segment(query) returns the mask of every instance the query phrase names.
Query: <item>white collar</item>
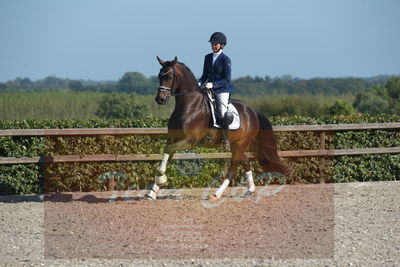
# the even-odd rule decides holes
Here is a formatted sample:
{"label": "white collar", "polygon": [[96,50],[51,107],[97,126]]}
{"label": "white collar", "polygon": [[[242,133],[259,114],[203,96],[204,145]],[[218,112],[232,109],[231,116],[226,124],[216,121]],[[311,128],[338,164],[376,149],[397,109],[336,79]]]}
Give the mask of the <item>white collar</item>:
{"label": "white collar", "polygon": [[222,52],[222,49],[219,49],[221,50],[216,53],[213,53],[212,65],[213,63],[213,66],[216,60]]}
{"label": "white collar", "polygon": [[213,52],[213,57],[215,57],[215,58],[219,56],[223,51],[223,49],[221,49],[216,53]]}

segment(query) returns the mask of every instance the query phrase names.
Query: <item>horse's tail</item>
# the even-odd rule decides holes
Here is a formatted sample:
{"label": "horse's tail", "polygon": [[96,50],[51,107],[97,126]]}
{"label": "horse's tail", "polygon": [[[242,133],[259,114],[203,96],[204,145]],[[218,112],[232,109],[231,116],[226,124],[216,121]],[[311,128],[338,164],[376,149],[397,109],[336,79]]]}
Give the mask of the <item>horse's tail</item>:
{"label": "horse's tail", "polygon": [[256,157],[260,164],[264,172],[277,172],[287,176],[289,176],[291,172],[289,168],[279,157],[277,151],[277,144],[275,136],[270,121],[266,117],[259,113],[257,115],[260,125],[260,130],[257,136],[256,143]]}

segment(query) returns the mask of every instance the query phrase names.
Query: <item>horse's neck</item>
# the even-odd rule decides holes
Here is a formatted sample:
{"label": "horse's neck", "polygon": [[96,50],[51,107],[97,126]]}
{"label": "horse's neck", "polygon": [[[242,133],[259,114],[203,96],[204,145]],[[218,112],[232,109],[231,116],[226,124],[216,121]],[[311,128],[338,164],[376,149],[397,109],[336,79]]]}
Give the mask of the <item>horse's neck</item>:
{"label": "horse's neck", "polygon": [[180,94],[175,97],[175,111],[179,111],[182,114],[189,114],[195,112],[199,114],[204,112],[207,113],[207,104],[205,98],[205,96],[200,89],[197,84],[197,82],[193,75],[185,72],[188,70],[182,70],[181,82],[180,87]]}
{"label": "horse's neck", "polygon": [[178,96],[176,96],[175,106],[175,110],[180,110],[184,112],[189,112],[198,111],[200,105],[204,103],[204,95],[194,87],[193,89],[189,90],[187,90],[187,93],[182,94]]}

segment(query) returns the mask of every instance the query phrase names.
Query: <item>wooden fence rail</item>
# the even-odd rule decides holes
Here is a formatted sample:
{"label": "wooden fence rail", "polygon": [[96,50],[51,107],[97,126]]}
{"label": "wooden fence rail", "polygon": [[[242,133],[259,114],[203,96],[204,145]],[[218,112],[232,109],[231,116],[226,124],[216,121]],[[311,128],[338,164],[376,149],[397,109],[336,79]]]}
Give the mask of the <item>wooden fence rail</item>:
{"label": "wooden fence rail", "polygon": [[[280,151],[278,152],[281,157],[325,157],[343,155],[374,154],[389,153],[400,153],[400,147],[371,148],[357,149],[341,149],[327,150],[325,142],[326,135],[338,131],[371,130],[377,130],[400,129],[400,121],[393,123],[346,124],[310,125],[276,126],[272,128],[276,132],[314,132],[318,134],[320,141],[321,150],[310,150]],[[0,130],[0,136],[40,136],[44,137],[49,136],[86,136],[109,135],[163,135],[167,134],[167,128],[92,128],[88,129],[82,128],[77,129],[18,129]],[[52,163],[69,162],[110,162],[133,161],[150,161],[161,160],[161,154],[145,154],[125,155],[101,154],[99,155],[88,155],[83,157],[76,155],[66,155],[42,157],[0,157],[0,164]],[[221,159],[230,158],[231,153],[176,153],[173,159]],[[253,157],[252,153],[248,153],[249,158]]]}

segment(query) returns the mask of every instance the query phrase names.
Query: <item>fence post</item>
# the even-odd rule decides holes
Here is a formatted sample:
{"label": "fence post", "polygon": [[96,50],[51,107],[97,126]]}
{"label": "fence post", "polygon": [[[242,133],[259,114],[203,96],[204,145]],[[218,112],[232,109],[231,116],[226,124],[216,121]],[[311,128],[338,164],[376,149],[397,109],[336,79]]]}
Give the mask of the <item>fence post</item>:
{"label": "fence post", "polygon": [[[325,156],[320,158],[319,175],[319,179],[320,183],[325,183],[325,178],[323,170],[326,166]],[[319,134],[320,148],[320,150],[326,150],[326,133],[325,131],[321,131]]]}

